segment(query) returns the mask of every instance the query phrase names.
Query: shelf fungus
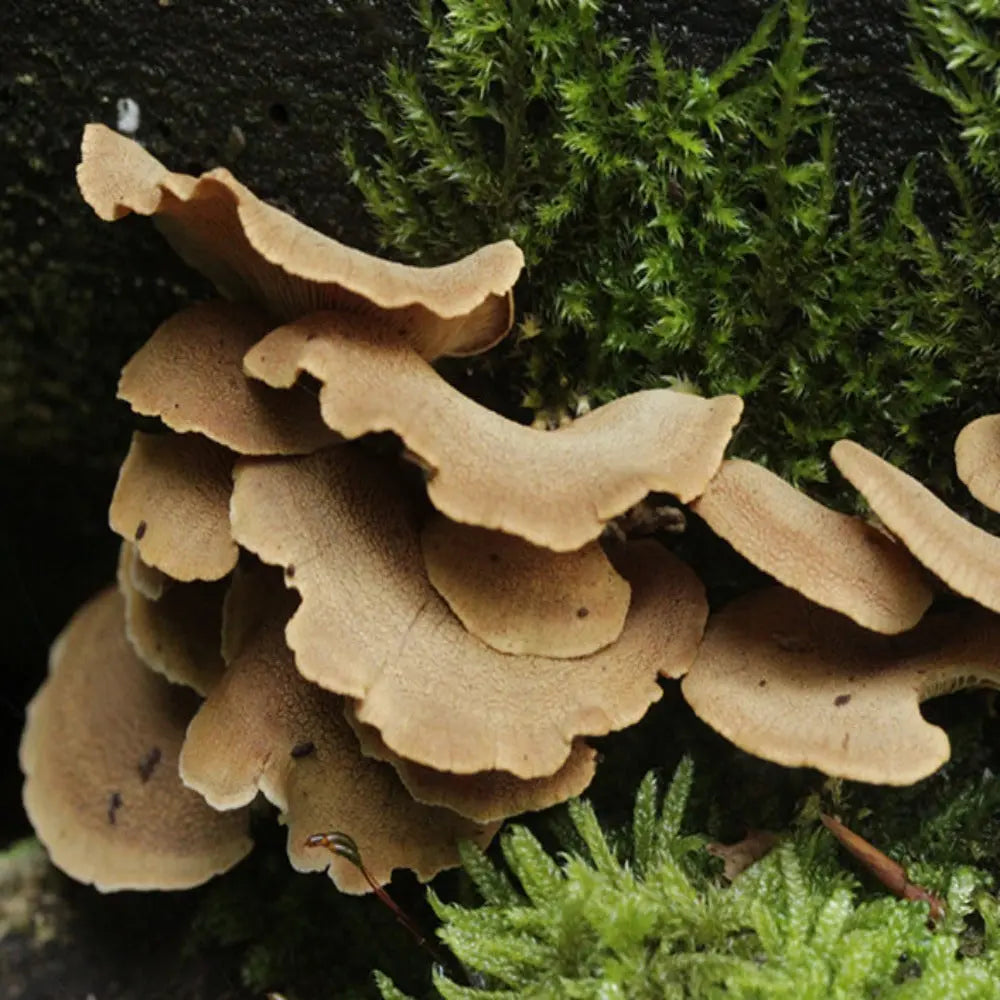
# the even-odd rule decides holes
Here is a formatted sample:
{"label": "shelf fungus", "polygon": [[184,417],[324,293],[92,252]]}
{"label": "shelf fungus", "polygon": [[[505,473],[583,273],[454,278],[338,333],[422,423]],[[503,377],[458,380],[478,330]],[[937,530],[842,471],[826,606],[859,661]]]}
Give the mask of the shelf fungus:
{"label": "shelf fungus", "polygon": [[126,540],[134,543],[143,562],[172,578],[182,581],[222,579],[236,566],[238,549],[230,534],[228,511],[234,453],[197,434],[150,434],[134,432],[128,454],[121,467],[109,510],[110,527]]}
{"label": "shelf fungus", "polygon": [[293,393],[279,392],[245,376],[242,367],[243,354],[272,327],[270,321],[251,306],[216,300],[191,306],[168,318],[122,369],[117,395],[128,402],[136,413],[160,418],[164,424],[176,432],[196,432],[240,454],[254,455],[307,453],[333,443],[340,438],[323,423],[317,411],[315,398],[302,388]]}
{"label": "shelf fungus", "polygon": [[770,587],[740,597],[712,616],[695,662],[681,684],[684,695],[701,719],[746,751],[787,766],[809,766],[838,777],[883,784],[906,785],[928,776],[949,758],[950,748],[945,731],[925,721],[918,707],[923,700],[970,686],[1000,687],[1000,617],[978,608],[928,615],[912,631],[891,637],[869,631],[783,587]]}
{"label": "shelf fungus", "polygon": [[198,705],[193,691],[171,684],[147,668],[127,643],[124,632],[124,601],[118,592],[109,588],[80,609],[52,647],[49,676],[30,705],[20,749],[21,766],[25,775],[24,804],[37,834],[56,865],[72,877],[106,891],[129,889],[180,889],[197,885],[235,865],[251,849],[245,810],[221,814],[210,808],[197,793],[183,787],[177,772],[177,760],[186,727]]}
{"label": "shelf fungus", "polygon": [[726,460],[701,496],[694,501],[691,508],[748,560],[786,586],[798,591],[816,603],[843,613],[867,629],[890,634],[906,631],[918,622],[933,600],[926,574],[903,546],[861,519],[833,511],[816,502],[762,466],[745,460]]}
{"label": "shelf fungus", "polygon": [[996,572],[1000,561],[1000,538],[978,528],[953,511],[917,480],[853,441],[841,439],[831,447],[831,457],[841,473],[864,497],[884,525],[924,565],[954,591],[996,612],[1000,612],[1000,575]]}
{"label": "shelf fungus", "polygon": [[97,123],[86,126],[77,178],[81,194],[102,220],[114,221],[132,212],[154,217],[161,231],[184,260],[207,276],[226,299],[253,302],[279,323],[319,310],[340,309],[363,315],[381,317],[425,358],[473,354],[490,348],[508,332],[512,322],[511,290],[524,264],[521,250],[508,239],[485,247],[449,265],[423,268],[387,261],[346,246],[319,233],[257,198],[222,167],[196,177],[170,171],[137,143]]}
{"label": "shelf fungus", "polygon": [[686,503],[699,495],[716,472],[743,405],[737,396],[706,398],[667,389],[647,390],[617,399],[554,431],[522,426],[479,405],[453,388],[410,346],[388,329],[339,313],[316,313],[273,331],[246,354],[246,372],[277,388],[293,388],[303,372],[321,380],[320,411],[326,424],[351,440],[372,431],[393,431],[428,474],[427,492],[434,506],[452,520],[500,530],[557,551],[572,551],[597,538],[611,519],[623,513],[652,491],[667,492]]}
{"label": "shelf fungus", "polygon": [[425,804],[443,806],[478,822],[487,823],[558,804],[581,794],[589,785],[595,774],[597,762],[597,752],[581,739],[575,740],[568,759],[554,774],[532,779],[522,779],[508,772],[492,770],[467,775],[435,770],[401,757],[388,748],[375,727],[360,723],[349,701],[345,708],[345,715],[360,743],[361,750],[365,755],[391,764],[414,799]]}
{"label": "shelf fungus", "polygon": [[585,656],[562,658],[500,653],[468,632],[428,580],[421,553],[418,518],[388,466],[343,446],[303,457],[238,462],[231,508],[234,538],[264,561],[284,568],[286,581],[303,599],[285,633],[301,675],[329,690],[355,699],[357,720],[376,727],[387,746],[399,756],[437,770],[466,774],[499,769],[527,779],[551,775],[566,762],[576,736],[601,735],[636,722],[660,696],[657,676],[681,677],[692,661],[708,614],[703,589],[691,570],[655,542],[632,542],[614,555],[613,566],[631,587],[631,603],[620,638],[605,648]]}
{"label": "shelf fungus", "polygon": [[396,867],[409,868],[425,881],[444,868],[459,865],[458,841],[471,840],[485,847],[499,824],[480,824],[445,809],[415,802],[390,766],[364,756],[343,712],[343,699],[303,679],[283,638],[284,624],[296,601],[283,587],[279,572],[258,569],[247,573],[237,571],[227,605],[228,649],[234,654],[220,683],[210,693],[189,726],[179,762],[184,783],[200,792],[213,807],[224,810],[246,805],[260,792],[281,810],[288,829],[288,852],[293,867],[301,872],[327,869],[340,890],[358,894],[371,890],[361,872],[347,861],[308,850],[306,837],[331,825],[349,833],[361,851],[374,882],[387,883]]}
{"label": "shelf fungus", "polygon": [[630,586],[614,568],[598,542],[592,542],[573,552],[557,553],[534,546],[515,536],[451,521],[441,516],[430,518],[421,531],[422,554],[430,582],[469,632],[499,652],[556,657],[584,656],[609,646],[620,637],[632,597]]}
{"label": "shelf fungus", "polygon": [[1000,413],[979,417],[964,427],[955,441],[955,458],[958,477],[980,503],[994,511],[1000,511]]}
{"label": "shelf fungus", "polygon": [[220,645],[223,600],[228,584],[226,580],[210,582],[197,581],[186,583],[172,581],[153,599],[135,585],[135,565],[141,563],[134,545],[123,541],[120,552],[117,579],[124,602],[124,620],[126,636],[135,651],[148,667],[174,683],[186,685],[203,696],[217,683],[223,667]]}

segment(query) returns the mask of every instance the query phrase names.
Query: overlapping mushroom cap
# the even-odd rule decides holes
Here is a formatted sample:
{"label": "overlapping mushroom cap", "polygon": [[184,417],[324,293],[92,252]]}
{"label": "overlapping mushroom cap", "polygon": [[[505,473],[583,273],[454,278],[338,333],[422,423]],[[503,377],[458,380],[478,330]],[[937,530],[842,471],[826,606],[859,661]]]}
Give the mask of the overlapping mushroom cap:
{"label": "overlapping mushroom cap", "polygon": [[926,722],[918,711],[921,700],[969,686],[1000,687],[1000,617],[980,610],[933,614],[907,633],[886,637],[864,629],[784,588],[772,587],[740,597],[712,617],[695,663],[681,684],[684,695],[700,717],[744,750],[788,766],[812,766],[834,776],[887,784],[909,784],[929,775],[949,758],[949,742],[943,730]]}
{"label": "overlapping mushroom cap", "polygon": [[20,750],[21,767],[25,774],[24,801],[30,820],[56,865],[76,879],[94,884],[101,890],[191,887],[231,867],[250,850],[245,810],[217,814],[197,793],[183,787],[176,766],[186,728],[199,702],[192,691],[171,684],[147,668],[124,638],[124,599],[112,588],[96,596],[78,612],[52,647],[49,677],[31,704]]}
{"label": "overlapping mushroom cap", "polygon": [[[754,463],[722,460],[743,402],[654,389],[620,398],[553,432],[517,425],[456,392],[428,363],[439,355],[483,351],[508,330],[521,253],[507,240],[440,268],[420,269],[378,260],[326,238],[260,201],[223,169],[196,178],[171,172],[132,141],[91,125],[78,175],[84,196],[102,218],[150,214],[184,258],[209,276],[227,300],[193,306],[168,319],[124,367],[118,393],[138,412],[161,420],[163,433],[136,433],[112,499],[110,523],[123,538],[118,585],[82,610],[53,649],[52,674],[32,706],[22,748],[29,812],[58,865],[105,888],[192,884],[234,863],[248,849],[242,810],[260,792],[283,812],[292,866],[305,871],[329,866],[329,857],[306,846],[307,835],[337,828],[356,841],[376,881],[405,866],[424,878],[457,861],[458,838],[487,842],[504,816],[560,802],[586,788],[598,762],[586,739],[634,724],[661,695],[660,679],[685,677],[683,691],[702,718],[753,753],[866,780],[912,782],[947,758],[947,739],[918,714],[921,698],[970,683],[1000,685],[998,617],[980,611],[923,617],[932,597],[926,576],[904,547],[958,591],[1000,611],[994,572],[1000,541],[956,522],[923,488],[849,441],[835,446],[833,456],[895,536],[825,509]],[[785,585],[739,598],[713,618],[704,644],[707,600],[694,572],[655,540],[610,543],[598,538],[630,507],[656,491],[686,503],[745,556]],[[990,418],[965,430],[956,450],[960,473],[984,499],[998,480],[996,430]],[[391,430],[426,474],[425,490],[352,439]],[[330,875],[345,892],[367,891],[359,871],[336,859]],[[97,697],[102,684],[116,689],[119,702]],[[163,864],[143,876],[145,852]]]}
{"label": "overlapping mushroom cap", "polygon": [[762,466],[749,461],[727,460],[692,507],[710,527],[755,565],[818,604],[837,610],[870,630],[893,634],[915,626],[932,601],[932,591],[919,566],[902,546],[861,519],[838,513],[817,503]]}
{"label": "overlapping mushroom cap", "polygon": [[736,395],[708,399],[667,389],[641,391],[615,400],[552,432],[526,427],[482,407],[446,383],[410,345],[394,337],[390,328],[343,314],[316,313],[273,331],[245,355],[245,371],[275,387],[293,388],[303,371],[321,380],[320,409],[326,424],[351,439],[373,431],[391,430],[401,438],[409,452],[428,472],[428,495],[436,508],[453,520],[503,531],[556,551],[576,550],[600,535],[609,521],[655,490],[670,493],[686,503],[699,495],[716,472],[743,405]]}
{"label": "overlapping mushroom cap", "polygon": [[[302,602],[285,633],[302,675],[328,689],[357,699],[357,719],[376,727],[391,751],[416,763],[460,774],[502,769],[527,779],[551,774],[564,763],[576,735],[602,734],[635,722],[660,695],[656,676],[681,676],[693,658],[707,611],[702,587],[692,572],[656,543],[633,543],[616,557],[616,568],[632,586],[632,601],[620,639],[594,654],[568,659],[501,653],[470,634],[431,585],[423,565],[416,513],[388,469],[360,452],[337,448],[305,457],[240,461],[231,505],[234,537],[266,562],[284,567],[287,582],[301,594]],[[553,562],[553,584],[560,580],[559,566]]]}
{"label": "overlapping mushroom cap", "polygon": [[996,612],[1000,612],[1000,538],[978,528],[953,511],[914,478],[853,441],[841,440],[832,447],[831,456],[840,471],[863,495],[882,522],[909,550],[913,555],[953,590]]}
{"label": "overlapping mushroom cap", "polygon": [[452,264],[431,268],[412,267],[376,258],[326,237],[255,197],[224,168],[212,170],[198,178],[170,171],[137,143],[101,125],[91,124],[85,129],[77,177],[82,196],[101,218],[110,222],[132,212],[154,216],[162,232],[185,261],[209,277],[225,298],[258,304],[272,320],[285,321],[319,309],[344,309],[367,315],[379,314],[424,357],[474,354],[493,346],[509,329],[512,317],[510,292],[524,263],[520,249],[509,240],[490,245]]}

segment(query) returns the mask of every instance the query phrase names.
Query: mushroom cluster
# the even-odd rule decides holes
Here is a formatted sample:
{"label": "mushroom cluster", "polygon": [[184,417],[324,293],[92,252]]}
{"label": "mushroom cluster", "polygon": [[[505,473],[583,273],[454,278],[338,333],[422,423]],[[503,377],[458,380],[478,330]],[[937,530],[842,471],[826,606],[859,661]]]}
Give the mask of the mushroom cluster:
{"label": "mushroom cluster", "polygon": [[[350,862],[307,847],[310,834],[336,828],[354,839],[376,883],[405,866],[424,879],[457,862],[460,839],[488,843],[503,818],[579,795],[594,775],[596,755],[585,739],[633,724],[661,695],[658,677],[681,677],[693,662],[708,614],[703,586],[691,570],[656,541],[602,542],[606,524],[654,490],[692,501],[715,475],[743,404],[736,396],[707,399],[662,388],[620,399],[556,431],[528,428],[490,412],[454,390],[431,366],[436,357],[485,351],[509,331],[521,252],[508,240],[436,269],[402,266],[347,248],[260,201],[223,169],[196,178],[171,172],[135,143],[101,126],[87,127],[78,179],[83,198],[107,221],[132,213],[152,216],[174,249],[215,283],[221,298],[185,308],[162,324],[123,368],[118,395],[160,428],[134,434],[111,501],[109,523],[122,540],[116,585],[84,606],[53,646],[49,677],[29,708],[21,755],[28,813],[57,866],[103,889],[193,886],[232,865],[248,851],[247,808],[259,793],[279,808],[288,830],[288,854],[296,870],[326,869],[342,891],[367,892],[367,880]],[[399,456],[371,433],[391,430],[403,443]]]}
{"label": "mushroom cluster", "polygon": [[[934,696],[970,687],[1000,688],[1000,594],[995,569],[1000,559],[1000,540],[958,516],[916,480],[853,441],[845,439],[834,443],[830,454],[838,470],[865,498],[878,523],[847,517],[822,508],[764,470],[747,463],[728,461],[693,508],[720,534],[780,584],[741,596],[712,616],[696,660],[681,686],[686,699],[702,719],[746,751],[789,766],[811,766],[838,777],[883,784],[909,784],[929,775],[950,757],[946,732],[923,719],[919,703]],[[956,469],[974,497],[1000,510],[1000,416],[987,416],[965,427],[956,443]],[[925,615],[935,593],[948,591],[974,602]]]}
{"label": "mushroom cluster", "polygon": [[[521,426],[464,397],[433,369],[435,358],[486,351],[508,332],[522,253],[508,240],[436,269],[403,266],[348,249],[259,200],[223,169],[196,178],[171,172],[136,144],[99,125],[87,127],[78,179],[85,200],[107,221],[132,213],[152,216],[175,250],[213,281],[221,298],[183,309],[161,325],[123,369],[118,395],[160,428],[134,434],[111,501],[109,523],[122,540],[116,584],[83,607],[53,646],[49,677],[30,706],[21,749],[27,811],[57,866],[103,889],[184,887],[227,869],[249,851],[248,806],[260,794],[280,809],[295,869],[328,871],[342,891],[368,891],[367,875],[308,846],[312,835],[334,828],[355,841],[376,884],[403,866],[425,879],[458,861],[458,841],[488,842],[504,818],[577,796],[593,778],[597,754],[587,740],[635,724],[661,695],[661,678],[677,678],[696,713],[734,742],[760,756],[862,780],[903,784],[927,775],[948,757],[947,737],[918,712],[922,698],[971,684],[1000,685],[1000,593],[992,572],[1000,542],[954,516],[916,482],[849,440],[835,444],[832,458],[880,517],[880,525],[825,509],[757,463],[722,458],[743,406],[741,400],[657,389],[625,396],[554,430]],[[658,491],[674,496],[776,583],[737,599],[709,618],[704,589],[696,574],[659,542],[607,530],[631,522],[637,502]],[[1000,416],[968,426],[956,446],[960,475],[987,504],[1000,501]],[[936,586],[927,570],[986,609],[927,614]],[[403,445],[394,451],[372,433],[386,431]]]}

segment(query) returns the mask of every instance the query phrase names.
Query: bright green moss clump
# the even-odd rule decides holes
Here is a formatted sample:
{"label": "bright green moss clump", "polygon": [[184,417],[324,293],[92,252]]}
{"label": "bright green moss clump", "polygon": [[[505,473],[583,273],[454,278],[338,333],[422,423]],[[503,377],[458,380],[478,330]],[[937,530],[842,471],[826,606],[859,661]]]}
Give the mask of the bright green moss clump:
{"label": "bright green moss clump", "polygon": [[[734,1000],[854,1000],[865,997],[933,1000],[1000,997],[1000,909],[987,888],[988,876],[972,868],[955,868],[942,884],[927,884],[946,898],[948,914],[937,930],[928,927],[927,907],[869,891],[862,902],[831,837],[810,822],[725,887],[700,839],[680,833],[693,776],[690,760],[683,761],[661,805],[652,773],[640,785],[630,834],[618,838],[606,836],[586,801],[571,804],[572,831],[557,862],[524,827],[512,827],[503,838],[503,854],[517,883],[471,848],[465,853],[465,866],[485,902],[476,909],[431,900],[444,924],[441,935],[464,966],[474,987],[458,984],[436,969],[434,985],[445,1000],[501,998],[699,998],[725,997]],[[378,977],[385,1000],[403,998],[387,978]]]}
{"label": "bright green moss clump", "polygon": [[512,236],[525,248],[529,274],[519,294],[520,338],[496,366],[497,380],[520,385],[523,405],[549,417],[651,385],[687,384],[704,393],[736,392],[746,396],[747,412],[733,451],[765,462],[793,481],[822,483],[828,477],[827,448],[834,439],[852,435],[946,492],[954,490],[949,444],[965,418],[1000,407],[996,238],[1000,112],[993,80],[999,56],[992,1],[911,2],[916,77],[930,93],[949,101],[964,127],[952,156],[941,161],[955,183],[957,213],[943,234],[928,229],[917,212],[915,171],[902,178],[897,199],[877,223],[858,191],[836,176],[835,125],[818,90],[807,0],[783,0],[768,13],[750,39],[718,68],[681,68],[653,38],[641,54],[602,31],[600,0],[445,0],[443,18],[425,1],[419,15],[429,41],[425,69],[388,68],[384,94],[368,101],[367,116],[384,141],[374,159],[363,160],[349,147],[347,158],[387,247],[416,262],[439,262],[499,236]]}

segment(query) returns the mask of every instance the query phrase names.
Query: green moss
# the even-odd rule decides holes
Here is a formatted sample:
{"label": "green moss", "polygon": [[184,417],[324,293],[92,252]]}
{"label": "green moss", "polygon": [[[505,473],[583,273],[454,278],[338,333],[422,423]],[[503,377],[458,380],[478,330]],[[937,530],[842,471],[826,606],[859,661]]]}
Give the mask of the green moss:
{"label": "green moss", "polygon": [[793,481],[817,484],[817,492],[850,505],[839,484],[824,487],[829,443],[853,435],[947,494],[954,491],[949,443],[964,419],[1000,406],[994,173],[990,151],[1000,134],[993,43],[980,22],[994,14],[991,3],[911,1],[916,78],[931,94],[949,101],[964,127],[955,150],[941,161],[955,183],[957,215],[936,233],[918,214],[915,167],[903,177],[895,203],[876,221],[861,192],[836,176],[835,124],[818,87],[807,0],[784,0],[769,11],[753,35],[719,67],[682,67],[652,38],[642,54],[603,31],[599,0],[445,0],[443,17],[426,1],[418,13],[429,44],[424,69],[389,66],[382,94],[370,98],[366,115],[381,138],[380,152],[364,160],[349,146],[346,160],[388,247],[416,262],[437,262],[508,235],[524,247],[529,269],[519,291],[520,337],[482,370],[519,390],[522,405],[550,417],[648,386],[683,384],[706,393],[738,392],[748,404],[733,452],[763,461]]}
{"label": "green moss", "polygon": [[[443,923],[440,935],[466,969],[466,985],[435,969],[434,986],[446,1000],[511,997],[637,998],[728,997],[758,1000],[828,998],[991,998],[997,996],[1000,965],[999,911],[988,872],[964,865],[916,874],[947,901],[947,915],[937,928],[929,927],[927,906],[894,899],[881,888],[862,887],[845,865],[834,839],[803,815],[795,832],[727,887],[720,878],[702,837],[682,834],[683,820],[694,777],[690,758],[681,763],[661,803],[652,772],[640,784],[629,829],[605,833],[590,805],[579,801],[569,805],[572,827],[557,861],[526,827],[510,827],[503,837],[504,867],[498,868],[470,846],[465,853],[465,867],[484,901],[478,908],[445,903],[432,894],[432,902]],[[960,809],[928,816],[942,828],[953,824]],[[403,997],[385,975],[378,979],[387,1000]]]}

